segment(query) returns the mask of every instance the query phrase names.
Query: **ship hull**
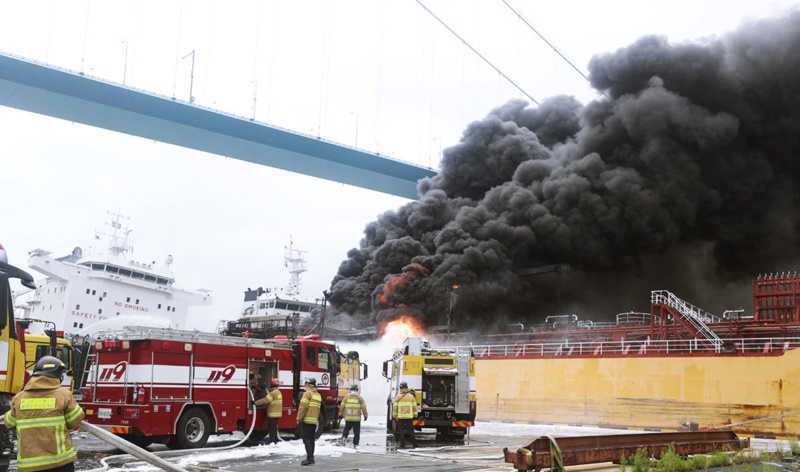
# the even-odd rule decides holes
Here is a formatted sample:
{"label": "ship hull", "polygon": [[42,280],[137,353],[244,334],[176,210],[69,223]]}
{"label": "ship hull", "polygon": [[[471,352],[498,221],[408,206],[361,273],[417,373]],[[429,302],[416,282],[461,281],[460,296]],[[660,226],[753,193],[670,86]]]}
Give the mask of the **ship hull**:
{"label": "ship hull", "polygon": [[726,428],[740,433],[766,437],[795,436],[800,432],[800,349],[793,349],[776,356],[646,356],[551,358],[481,358],[476,354],[476,378],[478,389],[477,421],[501,421],[613,427],[652,430],[681,430],[684,422],[695,422],[699,428]]}

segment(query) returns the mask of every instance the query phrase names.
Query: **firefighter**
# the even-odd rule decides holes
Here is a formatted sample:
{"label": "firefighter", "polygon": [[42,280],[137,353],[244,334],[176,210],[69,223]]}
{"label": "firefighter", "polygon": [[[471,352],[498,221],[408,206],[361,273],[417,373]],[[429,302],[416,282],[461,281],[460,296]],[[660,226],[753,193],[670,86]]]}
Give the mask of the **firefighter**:
{"label": "firefighter", "polygon": [[267,412],[269,437],[265,444],[277,443],[279,441],[278,432],[278,422],[282,415],[282,395],[279,388],[280,382],[278,378],[273,378],[270,383],[269,393],[264,397],[255,402],[255,406],[267,405]]}
{"label": "firefighter", "polygon": [[400,443],[400,448],[405,448],[406,434],[410,437],[413,449],[417,447],[414,430],[413,421],[417,416],[417,405],[415,396],[408,387],[407,382],[401,382],[399,386],[400,392],[394,399],[392,407],[392,413],[396,426],[395,432]]}
{"label": "firefighter", "polygon": [[300,463],[303,466],[311,465],[315,463],[314,456],[316,434],[322,400],[321,396],[317,391],[316,379],[308,377],[305,381],[305,391],[301,399],[297,415],[297,424],[301,429],[301,433],[307,456],[305,460]]}
{"label": "firefighter", "polygon": [[350,388],[350,393],[345,397],[340,406],[339,413],[339,419],[345,418],[345,425],[342,436],[342,445],[345,444],[350,430],[352,429],[354,433],[354,437],[353,444],[354,448],[358,447],[360,439],[360,427],[362,413],[366,422],[368,415],[365,400],[358,393],[358,385],[353,384]]}
{"label": "firefighter", "polygon": [[22,472],[46,471],[75,471],[74,464],[77,453],[72,444],[70,432],[78,426],[84,417],[84,411],[76,402],[71,392],[60,386],[66,371],[66,365],[54,356],[44,356],[36,364],[30,380],[20,392],[13,397],[10,409],[5,415],[5,426],[10,429],[17,429],[18,446],[17,463],[18,470]]}

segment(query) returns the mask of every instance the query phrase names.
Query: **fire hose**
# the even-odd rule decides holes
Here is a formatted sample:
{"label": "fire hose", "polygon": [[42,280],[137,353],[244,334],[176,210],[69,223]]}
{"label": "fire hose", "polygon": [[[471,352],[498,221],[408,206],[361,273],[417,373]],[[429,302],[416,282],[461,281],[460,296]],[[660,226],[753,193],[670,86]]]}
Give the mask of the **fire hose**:
{"label": "fire hose", "polygon": [[256,416],[255,400],[251,390],[247,389],[253,402],[252,411],[253,418],[250,428],[244,437],[236,443],[231,445],[212,448],[189,449],[174,451],[164,451],[157,453],[153,453],[137,446],[99,427],[82,420],[81,424],[82,428],[107,443],[128,453],[108,457],[101,459],[102,467],[82,472],[103,472],[109,469],[107,461],[126,459],[132,456],[167,471],[174,472],[187,472],[186,470],[165,460],[161,457],[183,456],[190,452],[203,452],[216,451],[235,448],[248,440],[254,429]]}

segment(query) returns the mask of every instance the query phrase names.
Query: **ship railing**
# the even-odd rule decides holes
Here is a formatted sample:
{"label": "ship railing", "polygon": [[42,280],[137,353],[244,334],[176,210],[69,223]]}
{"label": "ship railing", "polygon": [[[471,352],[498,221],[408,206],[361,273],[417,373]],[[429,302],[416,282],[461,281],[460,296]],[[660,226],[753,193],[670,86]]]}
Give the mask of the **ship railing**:
{"label": "ship railing", "polygon": [[714,349],[718,351],[722,349],[722,340],[711,330],[707,326],[704,322],[717,322],[723,320],[679,298],[669,291],[663,290],[651,291],[651,303],[666,305],[678,311],[682,316],[695,330],[700,335],[712,344]]}
{"label": "ship railing", "polygon": [[779,355],[792,349],[800,349],[800,337],[746,338],[725,340],[720,350],[701,339],[661,340],[612,341],[528,343],[519,342],[512,344],[481,344],[448,347],[460,353],[472,349],[476,358],[527,358],[550,357],[632,357],[648,355],[698,355],[702,354],[715,355],[721,354],[730,355]]}

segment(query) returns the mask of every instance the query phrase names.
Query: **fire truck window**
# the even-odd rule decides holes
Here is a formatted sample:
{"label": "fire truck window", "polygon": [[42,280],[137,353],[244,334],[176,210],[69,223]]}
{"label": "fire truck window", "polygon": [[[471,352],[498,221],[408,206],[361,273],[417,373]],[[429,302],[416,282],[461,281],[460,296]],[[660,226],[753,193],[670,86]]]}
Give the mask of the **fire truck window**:
{"label": "fire truck window", "polygon": [[316,366],[316,363],[315,348],[310,346],[306,348],[306,360],[312,365]]}
{"label": "fire truck window", "polygon": [[324,370],[328,370],[330,351],[326,348],[319,348],[317,357],[318,359],[318,367]]}

